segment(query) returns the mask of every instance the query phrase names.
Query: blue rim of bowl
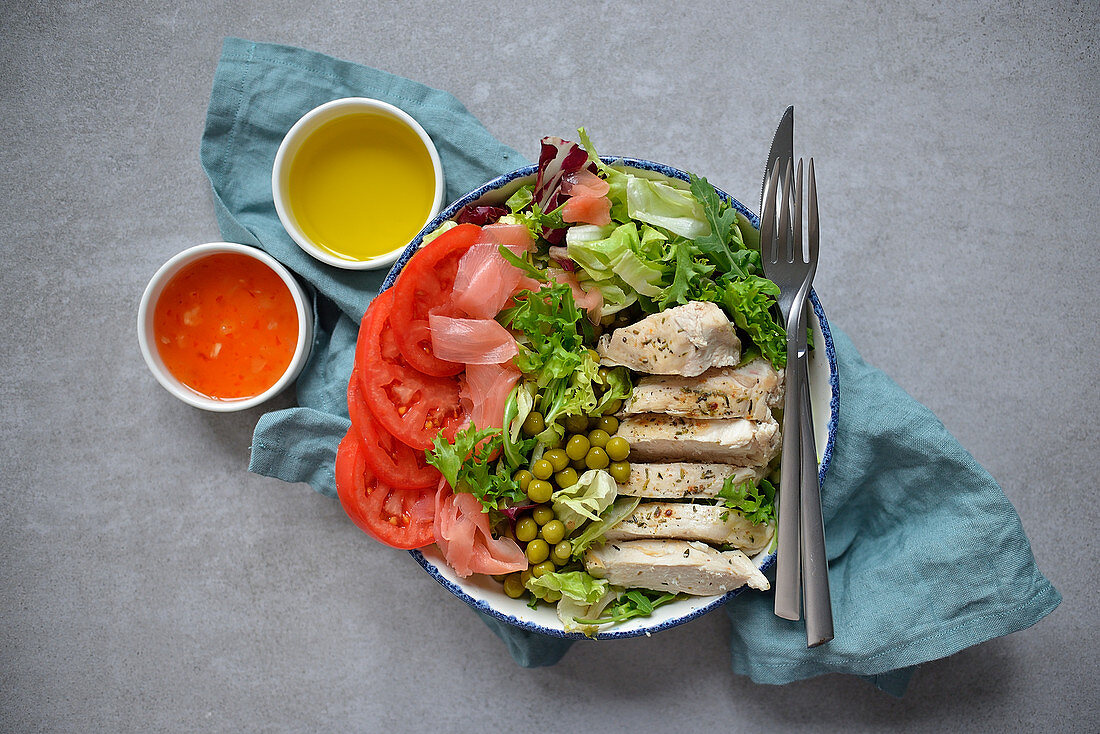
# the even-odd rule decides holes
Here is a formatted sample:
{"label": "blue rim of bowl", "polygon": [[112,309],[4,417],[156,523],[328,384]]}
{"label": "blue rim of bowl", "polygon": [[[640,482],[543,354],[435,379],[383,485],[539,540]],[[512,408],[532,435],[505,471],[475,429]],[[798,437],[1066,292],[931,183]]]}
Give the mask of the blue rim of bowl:
{"label": "blue rim of bowl", "polygon": [[[580,633],[569,633],[517,618],[496,610],[486,602],[474,598],[459,586],[443,576],[437,567],[418,550],[411,550],[410,554],[428,574],[449,591],[475,610],[523,630],[555,638],[576,639],[621,639],[653,634],[687,623],[717,608],[742,593],[746,586],[716,597],[709,603],[689,613],[648,627],[625,630],[607,630],[590,638]],[[380,288],[380,293],[391,287],[403,268],[420,247],[423,237],[457,214],[464,206],[516,180],[537,173],[537,166],[529,165],[498,176],[464,195],[438,214],[414,239],[391,268]],[[810,299],[824,338],[830,373],[830,418],[827,428],[828,436],[819,471],[819,479],[823,485],[831,464],[838,426],[840,390],[835,348],[827,318],[815,291],[811,288]],[[687,182],[691,179],[688,173],[671,166],[638,158],[600,156],[609,165],[619,164],[660,174]],[[728,202],[749,220],[753,227],[759,229],[759,217],[733,197],[715,186],[715,190],[721,199]],[[763,574],[775,565],[776,555],[773,551],[759,567]]]}

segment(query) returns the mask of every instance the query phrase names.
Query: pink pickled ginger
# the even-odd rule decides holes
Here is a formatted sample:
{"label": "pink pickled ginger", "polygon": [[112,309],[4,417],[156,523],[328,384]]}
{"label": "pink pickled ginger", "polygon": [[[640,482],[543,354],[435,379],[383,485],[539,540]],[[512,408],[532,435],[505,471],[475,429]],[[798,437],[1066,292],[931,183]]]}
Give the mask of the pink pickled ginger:
{"label": "pink pickled ginger", "polygon": [[528,228],[521,224],[509,224],[497,223],[483,227],[476,241],[477,244],[484,243],[489,243],[508,246],[512,251],[517,253],[533,249],[534,240]]}
{"label": "pink pickled ginger", "polygon": [[452,567],[457,575],[464,578],[474,573],[497,575],[528,569],[528,562],[524,552],[515,541],[508,538],[493,539],[487,514],[482,512],[482,506],[474,496],[468,493],[455,493],[444,483],[436,494],[433,530],[436,542],[448,564]]}
{"label": "pink pickled ginger", "polygon": [[518,345],[510,332],[492,318],[455,318],[438,314],[428,314],[433,353],[440,359],[463,364],[496,364],[509,361],[518,353]]}
{"label": "pink pickled ginger", "polygon": [[[499,243],[488,241],[473,245],[460,260],[452,293],[452,304],[466,314],[476,318],[492,319],[506,306],[516,291],[525,289],[538,290],[539,284],[503,258],[498,249]],[[522,252],[518,245],[511,243],[503,243],[514,252]],[[520,227],[526,233],[526,228]]]}
{"label": "pink pickled ginger", "polygon": [[509,395],[521,376],[521,372],[510,363],[502,364],[483,365],[471,364],[466,366],[464,382],[460,388],[460,401],[466,412],[469,422],[479,429],[503,427],[503,414]]}
{"label": "pink pickled ginger", "polygon": [[566,173],[562,178],[561,192],[566,195],[583,197],[587,196],[594,197],[605,197],[610,190],[610,184],[591,171],[586,169]]}
{"label": "pink pickled ginger", "polygon": [[555,282],[569,286],[577,306],[587,311],[590,320],[594,323],[599,320],[604,298],[598,288],[594,287],[587,291],[582,287],[574,273],[561,269],[550,267],[547,272]]}

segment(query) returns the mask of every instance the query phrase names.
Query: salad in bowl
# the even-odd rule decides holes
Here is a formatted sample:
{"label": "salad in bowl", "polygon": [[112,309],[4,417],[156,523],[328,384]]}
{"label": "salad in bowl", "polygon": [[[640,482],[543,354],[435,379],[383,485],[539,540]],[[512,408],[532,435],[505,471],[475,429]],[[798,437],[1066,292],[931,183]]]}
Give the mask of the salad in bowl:
{"label": "salad in bowl", "polygon": [[[778,290],[761,272],[758,235],[751,212],[701,178],[648,160],[600,158],[582,129],[579,143],[544,137],[539,164],[500,177],[461,198],[430,224],[396,264],[362,320],[347,400],[352,423],[335,460],[338,495],[349,517],[366,533],[388,545],[409,550],[428,572],[469,605],[512,624],[553,636],[608,638],[652,633],[696,617],[746,588],[768,590],[764,571],[774,562],[776,482],[786,352],[784,330],[773,309]],[[835,431],[836,372],[825,315],[814,297],[816,353],[810,371],[822,420],[825,473]]]}

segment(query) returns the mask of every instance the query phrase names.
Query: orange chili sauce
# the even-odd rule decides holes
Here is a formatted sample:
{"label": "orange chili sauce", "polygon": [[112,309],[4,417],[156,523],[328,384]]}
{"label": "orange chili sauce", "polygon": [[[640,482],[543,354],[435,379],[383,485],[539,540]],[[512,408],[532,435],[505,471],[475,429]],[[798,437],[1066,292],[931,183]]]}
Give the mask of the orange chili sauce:
{"label": "orange chili sauce", "polygon": [[154,338],[159,355],[174,376],[196,392],[216,400],[244,399],[260,394],[275,384],[288,367],[296,347],[299,326],[295,303],[288,287],[274,271],[258,260],[238,253],[216,253],[188,264],[170,280],[157,300],[154,313]]}

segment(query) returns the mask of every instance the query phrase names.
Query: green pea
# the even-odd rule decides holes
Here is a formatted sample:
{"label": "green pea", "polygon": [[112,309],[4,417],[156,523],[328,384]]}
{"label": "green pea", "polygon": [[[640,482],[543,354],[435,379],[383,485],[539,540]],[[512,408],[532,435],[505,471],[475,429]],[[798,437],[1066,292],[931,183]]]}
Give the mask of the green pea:
{"label": "green pea", "polygon": [[622,406],[622,399],[615,399],[606,404],[602,412],[606,415],[614,414],[620,410]]}
{"label": "green pea", "polygon": [[532,517],[539,526],[544,525],[554,519],[554,512],[549,506],[543,505],[533,508],[531,515]]}
{"label": "green pea", "polygon": [[535,479],[530,482],[526,495],[532,502],[541,503],[547,502],[551,499],[553,492],[553,485],[548,481],[540,479]]}
{"label": "green pea", "polygon": [[551,561],[547,560],[534,565],[531,569],[532,576],[537,578],[547,573],[551,573],[555,571],[555,564]]}
{"label": "green pea", "polygon": [[598,470],[609,467],[609,459],[605,450],[598,447],[594,447],[590,449],[585,458],[585,463],[588,469]]}
{"label": "green pea", "polygon": [[597,378],[600,383],[607,386],[609,380],[609,376],[611,372],[611,368],[600,366],[597,371]]}
{"label": "green pea", "polygon": [[608,432],[598,428],[589,433],[588,437],[591,447],[603,448],[606,447],[610,438]]}
{"label": "green pea", "polygon": [[589,439],[583,435],[573,435],[567,443],[565,450],[568,457],[574,461],[583,459],[587,453],[590,447]]}
{"label": "green pea", "polygon": [[588,420],[586,416],[580,415],[571,415],[565,417],[563,423],[567,431],[571,433],[582,433],[587,430]]}
{"label": "green pea", "polygon": [[504,592],[511,598],[519,598],[526,590],[520,573],[514,573],[507,576],[504,581]]}
{"label": "green pea", "polygon": [[555,545],[564,539],[565,531],[565,527],[561,520],[554,519],[542,526],[540,533],[541,538],[547,543],[551,545]]}
{"label": "green pea", "polygon": [[569,466],[560,471],[555,474],[555,480],[558,486],[563,489],[575,485],[578,479],[578,474],[576,469],[571,466]]}
{"label": "green pea", "polygon": [[568,466],[569,462],[569,458],[565,450],[559,448],[550,450],[544,453],[543,458],[551,463],[554,472],[560,472]]}
{"label": "green pea", "polygon": [[525,550],[525,554],[529,562],[533,564],[539,564],[545,561],[549,556],[550,548],[546,541],[541,539],[536,538],[528,543]]}
{"label": "green pea", "polygon": [[582,474],[588,469],[585,463],[585,459],[583,456],[581,459],[575,460],[571,462],[571,466],[578,474]]}
{"label": "green pea", "polygon": [[631,471],[630,464],[625,461],[615,461],[610,464],[609,468],[609,472],[615,481],[621,484],[625,483],[629,481]]}
{"label": "green pea", "polygon": [[557,565],[564,565],[570,561],[572,553],[572,547],[570,541],[563,540],[552,547],[550,559]]}
{"label": "green pea", "polygon": [[545,429],[545,425],[543,415],[536,411],[532,411],[526,417],[522,425],[522,431],[529,436],[533,436],[541,432]]}
{"label": "green pea", "polygon": [[515,531],[516,540],[526,543],[535,539],[539,532],[539,528],[536,522],[529,516],[524,516],[516,522]]}
{"label": "green pea", "polygon": [[540,459],[532,463],[530,471],[536,479],[547,480],[554,472],[553,464],[549,461],[545,459]]}
{"label": "green pea", "polygon": [[607,443],[604,448],[612,461],[623,461],[629,456],[630,448],[629,442],[624,437],[613,437]]}
{"label": "green pea", "polygon": [[520,572],[520,580],[523,585],[526,586],[526,584],[533,575],[530,569]]}
{"label": "green pea", "polygon": [[617,431],[619,424],[619,420],[613,416],[607,415],[599,418],[597,426],[599,429],[603,430],[610,435],[612,435]]}
{"label": "green pea", "polygon": [[528,486],[531,480],[534,478],[531,472],[525,469],[521,469],[516,472],[513,477],[522,491],[526,492]]}

